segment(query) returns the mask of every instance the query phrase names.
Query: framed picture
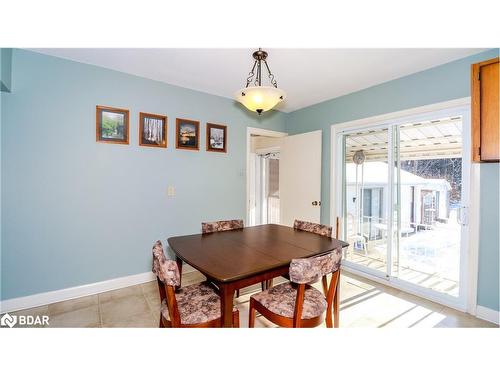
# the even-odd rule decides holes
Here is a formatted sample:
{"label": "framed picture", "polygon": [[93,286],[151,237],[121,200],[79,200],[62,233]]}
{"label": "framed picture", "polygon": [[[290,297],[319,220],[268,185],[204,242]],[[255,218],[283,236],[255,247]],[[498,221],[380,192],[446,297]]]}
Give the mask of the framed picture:
{"label": "framed picture", "polygon": [[191,120],[176,118],[176,148],[180,149],[184,149],[199,150],[199,122]]}
{"label": "framed picture", "polygon": [[96,142],[103,142],[121,144],[129,144],[129,110],[102,106],[96,106]]}
{"label": "framed picture", "polygon": [[227,126],[214,124],[211,123],[207,123],[206,130],[206,150],[214,152],[226,152],[227,140]]}
{"label": "framed picture", "polygon": [[139,117],[139,145],[144,146],[166,148],[167,146],[167,118],[166,116],[147,113],[140,112]]}

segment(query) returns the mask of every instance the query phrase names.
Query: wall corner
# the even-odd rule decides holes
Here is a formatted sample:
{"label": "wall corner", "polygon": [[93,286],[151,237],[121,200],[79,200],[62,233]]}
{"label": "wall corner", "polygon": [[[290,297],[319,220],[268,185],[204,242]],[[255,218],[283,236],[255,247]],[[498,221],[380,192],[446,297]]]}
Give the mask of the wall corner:
{"label": "wall corner", "polygon": [[0,48],[0,91],[5,92],[11,92],[12,86],[12,48]]}

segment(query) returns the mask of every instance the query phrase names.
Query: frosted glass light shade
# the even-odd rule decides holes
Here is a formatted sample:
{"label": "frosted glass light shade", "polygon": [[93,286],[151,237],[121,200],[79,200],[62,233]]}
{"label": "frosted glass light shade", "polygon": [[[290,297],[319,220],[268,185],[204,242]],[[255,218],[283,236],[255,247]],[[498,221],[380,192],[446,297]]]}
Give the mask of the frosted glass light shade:
{"label": "frosted glass light shade", "polygon": [[256,112],[260,114],[261,113],[269,110],[276,106],[279,102],[283,101],[285,97],[285,93],[283,90],[270,86],[252,86],[239,90],[235,95],[235,99],[244,105],[248,109]]}

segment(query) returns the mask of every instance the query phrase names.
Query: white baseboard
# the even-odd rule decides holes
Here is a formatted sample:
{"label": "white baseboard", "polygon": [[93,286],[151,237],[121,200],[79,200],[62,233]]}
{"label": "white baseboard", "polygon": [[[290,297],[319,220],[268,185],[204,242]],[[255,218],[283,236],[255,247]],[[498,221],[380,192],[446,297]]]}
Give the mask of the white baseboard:
{"label": "white baseboard", "polygon": [[[143,273],[127,276],[79,286],[21,297],[0,301],[0,313],[10,312],[32,308],[49,304],[96,294],[139,284],[155,280],[156,278],[152,272],[147,272]],[[188,264],[184,264],[182,268],[183,274],[195,271],[195,269]]]}
{"label": "white baseboard", "polygon": [[500,324],[499,320],[500,314],[500,312],[483,306],[478,305],[476,308],[476,317],[496,324]]}
{"label": "white baseboard", "polygon": [[0,301],[0,312],[3,313],[32,308],[58,302],[91,295],[126,287],[143,283],[150,281],[155,280],[155,275],[151,272],[144,273],[127,276],[79,286],[22,297]]}

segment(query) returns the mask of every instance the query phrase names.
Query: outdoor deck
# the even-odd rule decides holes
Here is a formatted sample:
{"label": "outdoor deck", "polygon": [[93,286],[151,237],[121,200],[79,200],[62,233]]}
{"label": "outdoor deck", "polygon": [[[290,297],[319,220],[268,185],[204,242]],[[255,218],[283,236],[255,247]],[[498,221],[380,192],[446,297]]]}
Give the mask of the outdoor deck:
{"label": "outdoor deck", "polygon": [[[436,291],[445,293],[454,296],[458,296],[459,288],[458,281],[449,279],[446,278],[437,273],[428,273],[416,270],[409,267],[402,267],[400,269],[399,278]],[[369,268],[378,270],[385,273],[386,269],[386,264],[384,259],[379,259],[369,256],[371,255],[366,256],[361,252],[356,251],[351,255],[350,253],[348,260],[357,264],[370,267]],[[397,277],[397,265],[393,265],[393,275]]]}

